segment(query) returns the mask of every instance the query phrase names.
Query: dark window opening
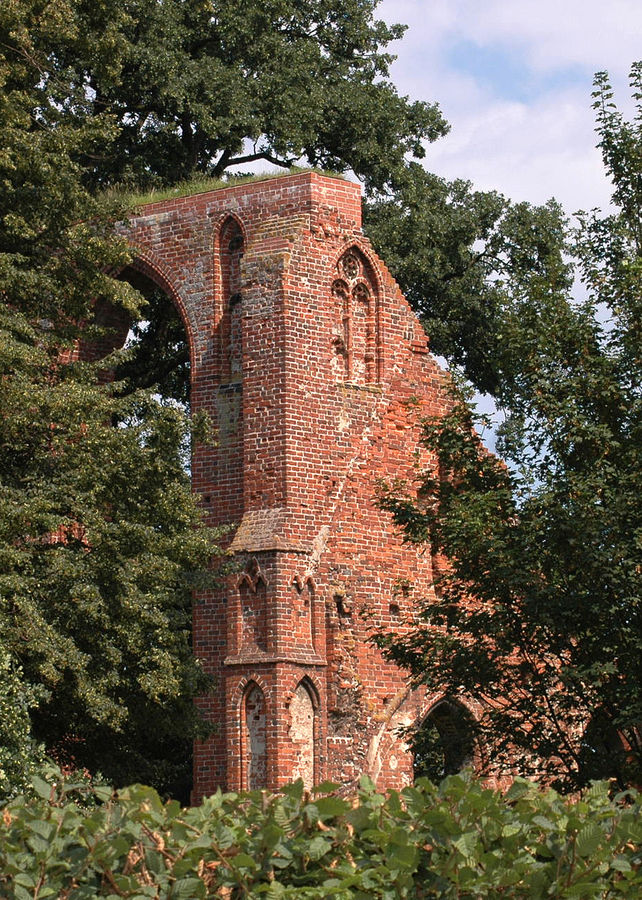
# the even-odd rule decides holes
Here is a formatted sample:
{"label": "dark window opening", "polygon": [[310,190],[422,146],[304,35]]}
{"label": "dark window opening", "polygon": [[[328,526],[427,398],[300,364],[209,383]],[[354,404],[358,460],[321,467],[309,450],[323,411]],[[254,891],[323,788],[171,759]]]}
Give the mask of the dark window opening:
{"label": "dark window opening", "polygon": [[474,722],[471,715],[460,702],[445,698],[433,708],[413,734],[410,743],[414,758],[413,768],[415,777],[427,777],[436,783],[449,775],[455,774],[473,763],[474,757]]}

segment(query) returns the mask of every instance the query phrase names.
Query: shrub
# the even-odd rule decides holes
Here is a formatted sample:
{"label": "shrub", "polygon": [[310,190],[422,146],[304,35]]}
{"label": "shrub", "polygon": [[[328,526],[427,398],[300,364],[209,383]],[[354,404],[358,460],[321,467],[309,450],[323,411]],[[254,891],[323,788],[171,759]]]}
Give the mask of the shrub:
{"label": "shrub", "polygon": [[590,897],[639,897],[642,892],[642,821],[640,801],[633,792],[610,799],[607,783],[596,783],[578,799],[571,800],[518,779],[505,796],[487,789],[469,776],[449,776],[439,787],[422,778],[412,787],[382,796],[365,777],[355,800],[341,799],[327,783],[309,796],[299,781],[279,793],[214,794],[196,808],[184,809],[174,800],[164,804],[154,790],[137,785],[112,794],[109,788],[35,778],[35,799],[16,798],[3,808],[0,848],[0,897],[21,900],[50,897],[70,900],[95,897],[184,899],[249,897],[351,900],[358,898]]}

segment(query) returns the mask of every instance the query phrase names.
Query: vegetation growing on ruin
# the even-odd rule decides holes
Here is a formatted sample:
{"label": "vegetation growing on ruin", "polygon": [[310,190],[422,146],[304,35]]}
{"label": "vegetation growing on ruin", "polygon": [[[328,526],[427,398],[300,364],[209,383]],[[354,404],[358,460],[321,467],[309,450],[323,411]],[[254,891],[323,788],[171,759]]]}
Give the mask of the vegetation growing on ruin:
{"label": "vegetation growing on ruin", "polygon": [[[138,202],[201,176],[219,178],[241,164],[266,161],[288,170],[299,161],[355,174],[365,186],[367,231],[431,333],[432,349],[453,361],[477,387],[492,392],[508,414],[499,446],[511,467],[500,466],[476,444],[465,405],[426,432],[449,478],[425,480],[421,509],[392,495],[389,502],[413,540],[430,539],[456,563],[440,604],[428,612],[433,622],[454,626],[438,641],[422,642],[429,629],[390,651],[422,677],[458,692],[515,698],[514,707],[488,706],[496,718],[487,725],[518,747],[552,759],[563,753],[573,780],[579,780],[582,745],[569,752],[550,706],[560,702],[567,718],[591,713],[610,758],[613,732],[627,735],[615,774],[625,782],[640,774],[640,540],[641,140],[639,122],[625,123],[614,108],[605,76],[597,83],[598,127],[618,211],[609,216],[587,215],[573,234],[555,202],[538,209],[431,175],[418,163],[448,127],[435,103],[401,98],[389,78],[389,46],[404,30],[375,20],[375,0],[245,0],[236,3],[194,0],[6,0],[0,6],[0,298],[0,658],[7,674],[0,727],[3,746],[17,748],[5,790],[16,790],[40,760],[43,745],[65,762],[101,772],[120,784],[140,778],[171,791],[186,776],[190,739],[202,730],[190,700],[204,685],[190,650],[190,591],[207,582],[207,559],[216,551],[190,492],[183,451],[192,429],[180,404],[186,384],[168,377],[166,397],[150,386],[150,366],[130,366],[122,381],[107,378],[124,360],[119,351],[101,363],[79,364],[68,351],[99,336],[92,310],[109,307],[135,323],[153,315],[153,306],[127,282],[114,277],[131,259],[112,229]],[[568,250],[573,250],[588,292],[586,301],[572,302]],[[459,600],[471,586],[482,603],[473,616]],[[642,89],[637,67],[632,79],[637,98]]]}
{"label": "vegetation growing on ruin", "polygon": [[144,205],[218,190],[244,184],[253,183],[294,174],[313,172],[324,176],[341,178],[346,177],[341,173],[314,168],[293,165],[291,168],[276,172],[259,174],[230,174],[225,177],[217,178],[209,176],[196,176],[176,185],[139,192],[116,188],[108,189],[107,194],[114,194],[121,197],[132,210]]}

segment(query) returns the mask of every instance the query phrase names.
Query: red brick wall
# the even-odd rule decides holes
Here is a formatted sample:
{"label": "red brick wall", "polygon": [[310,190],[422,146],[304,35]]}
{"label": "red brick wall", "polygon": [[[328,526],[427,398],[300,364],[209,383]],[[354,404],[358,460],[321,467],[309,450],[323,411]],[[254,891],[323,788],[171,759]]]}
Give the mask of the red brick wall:
{"label": "red brick wall", "polygon": [[[350,781],[366,771],[381,785],[398,786],[411,778],[413,761],[396,729],[419,719],[436,700],[408,690],[403,673],[385,661],[367,638],[376,625],[398,628],[417,598],[433,590],[430,552],[406,547],[374,500],[378,479],[414,478],[415,466],[428,463],[418,443],[417,417],[444,410],[443,375],[427,351],[423,330],[390,275],[361,233],[361,199],[358,185],[308,172],[147,205],[126,226],[141,269],[171,293],[185,321],[192,349],[192,407],[210,412],[219,438],[217,446],[195,447],[192,478],[211,525],[234,523],[229,542],[239,567],[222,590],[197,598],[194,611],[194,650],[215,679],[215,688],[199,702],[216,729],[212,738],[195,749],[195,798],[216,789],[245,787],[249,771],[265,772],[265,786],[275,787],[299,771],[314,772],[314,780]],[[247,713],[265,705],[258,719],[266,758],[252,769]],[[314,735],[314,760],[302,769],[301,748],[307,746]]]}

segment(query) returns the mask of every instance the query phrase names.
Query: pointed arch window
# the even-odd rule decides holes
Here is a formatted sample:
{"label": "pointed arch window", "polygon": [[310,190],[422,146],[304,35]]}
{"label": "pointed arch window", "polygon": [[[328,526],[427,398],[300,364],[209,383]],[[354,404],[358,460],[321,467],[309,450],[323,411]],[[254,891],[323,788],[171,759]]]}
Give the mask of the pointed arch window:
{"label": "pointed arch window", "polygon": [[242,771],[243,787],[248,790],[254,790],[266,788],[267,784],[267,717],[265,696],[260,686],[252,680],[247,686],[243,695],[241,707],[242,757]]}
{"label": "pointed arch window", "polygon": [[333,351],[333,368],[335,380],[361,384],[370,384],[378,381],[377,345],[378,341],[378,310],[376,284],[370,265],[364,255],[355,248],[351,248],[339,260],[331,290],[334,308]]}
{"label": "pointed arch window", "polygon": [[250,652],[255,651],[265,652],[267,648],[267,640],[266,585],[263,578],[260,574],[254,583],[247,577],[243,578],[239,586],[241,617],[241,650]]}
{"label": "pointed arch window", "polygon": [[231,216],[224,221],[219,234],[219,258],[221,277],[222,301],[221,330],[221,349],[224,375],[231,380],[240,380],[242,373],[242,300],[241,287],[242,281],[241,264],[245,248],[243,233],[239,222]]}
{"label": "pointed arch window", "polygon": [[310,789],[314,785],[316,773],[315,768],[315,705],[310,687],[306,679],[298,684],[290,702],[290,734],[293,750],[293,764],[292,775],[293,779],[301,778],[306,788]]}
{"label": "pointed arch window", "polygon": [[475,763],[475,744],[476,728],[475,721],[467,708],[457,698],[445,697],[436,704],[427,714],[411,740],[411,746],[414,756],[414,769],[415,777],[426,776],[436,782],[447,776]]}

